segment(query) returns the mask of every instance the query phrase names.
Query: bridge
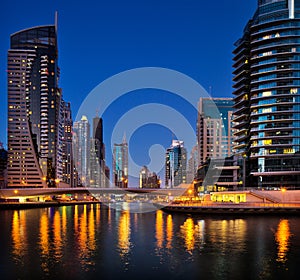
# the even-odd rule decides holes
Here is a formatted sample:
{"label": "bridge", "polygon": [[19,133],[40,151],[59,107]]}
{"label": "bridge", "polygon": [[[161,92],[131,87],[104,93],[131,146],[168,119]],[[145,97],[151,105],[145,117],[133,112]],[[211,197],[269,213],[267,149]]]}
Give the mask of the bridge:
{"label": "bridge", "polygon": [[187,188],[183,187],[177,188],[160,188],[156,189],[142,188],[86,188],[82,187],[80,188],[18,188],[0,189],[0,198],[7,198],[38,197],[58,195],[67,194],[75,195],[80,194],[89,194],[95,196],[111,195],[112,194],[119,195],[130,194],[146,194],[168,196],[178,196],[183,195]]}

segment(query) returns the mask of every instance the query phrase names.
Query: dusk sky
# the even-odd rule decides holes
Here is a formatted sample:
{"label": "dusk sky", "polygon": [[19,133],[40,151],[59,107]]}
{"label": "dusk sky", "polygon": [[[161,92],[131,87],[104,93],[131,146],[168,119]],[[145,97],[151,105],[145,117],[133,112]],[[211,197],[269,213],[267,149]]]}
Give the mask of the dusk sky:
{"label": "dusk sky", "polygon": [[[190,0],[148,0],[72,1],[12,1],[1,1],[0,34],[2,41],[0,52],[0,84],[1,92],[0,115],[0,140],[7,148],[7,84],[6,80],[7,56],[10,40],[10,34],[34,26],[53,24],[55,11],[58,11],[58,32],[59,66],[61,70],[60,86],[63,91],[64,100],[71,102],[73,117],[75,118],[80,105],[91,90],[104,80],[123,71],[139,67],[161,67],[175,70],[189,76],[198,82],[214,97],[232,97],[232,52],[234,48],[234,43],[242,34],[244,26],[252,16],[257,6],[257,0],[220,0],[212,1]],[[137,99],[129,95],[129,101],[119,99],[103,116],[105,141],[109,142],[108,138],[117,119],[119,114],[144,102],[159,102],[163,98],[171,107],[180,110],[178,101],[165,93],[153,90],[149,98],[149,91],[145,93],[148,97]],[[162,127],[155,127],[156,141],[167,147],[171,142],[171,135],[168,131],[164,135]],[[135,139],[137,143],[146,142],[141,148],[150,147],[155,138],[148,137],[145,141],[145,127],[136,132]],[[197,119],[189,109],[186,116],[192,124]],[[147,164],[147,160],[137,157],[136,160],[140,165]],[[108,150],[107,159],[110,166],[111,156]]]}

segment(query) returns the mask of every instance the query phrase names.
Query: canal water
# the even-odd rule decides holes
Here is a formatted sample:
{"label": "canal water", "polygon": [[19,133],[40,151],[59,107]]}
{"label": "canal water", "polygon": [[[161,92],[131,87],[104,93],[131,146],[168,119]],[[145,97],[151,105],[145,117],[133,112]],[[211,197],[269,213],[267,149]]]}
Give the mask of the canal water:
{"label": "canal water", "polygon": [[117,209],[98,204],[22,210],[0,210],[0,279],[7,279],[168,279],[299,279],[300,251],[300,218],[291,216],[249,216],[245,217],[205,216],[194,216],[166,213],[161,210],[143,213],[130,213],[130,205]]}

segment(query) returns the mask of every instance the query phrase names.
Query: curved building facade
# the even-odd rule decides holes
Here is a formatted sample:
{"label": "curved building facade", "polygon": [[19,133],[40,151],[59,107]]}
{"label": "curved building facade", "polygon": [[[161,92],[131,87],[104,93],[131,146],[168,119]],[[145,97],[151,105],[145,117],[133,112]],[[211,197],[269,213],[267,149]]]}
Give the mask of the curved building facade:
{"label": "curved building facade", "polygon": [[257,10],[253,18],[248,23],[240,40],[236,42],[236,48],[233,53],[234,57],[234,81],[235,109],[234,113],[235,133],[235,153],[240,156],[245,166],[243,178],[246,186],[262,188],[300,188],[300,182],[300,0],[259,0]]}
{"label": "curved building facade", "polygon": [[57,63],[57,38],[55,25],[36,27],[24,30],[11,35],[11,40],[10,49],[8,52],[8,105],[8,187],[55,187],[62,177],[62,140],[63,132],[61,120],[62,116],[61,104],[62,99],[61,95],[61,91],[58,87],[59,73],[59,69]]}

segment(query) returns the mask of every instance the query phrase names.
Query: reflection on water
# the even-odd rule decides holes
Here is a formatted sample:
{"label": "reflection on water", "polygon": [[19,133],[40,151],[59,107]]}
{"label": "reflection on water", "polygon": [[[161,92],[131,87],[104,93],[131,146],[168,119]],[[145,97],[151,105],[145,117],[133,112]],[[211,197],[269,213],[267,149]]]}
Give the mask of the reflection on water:
{"label": "reflection on water", "polygon": [[287,260],[287,255],[289,248],[290,243],[289,241],[291,236],[289,224],[288,220],[284,219],[279,222],[277,230],[275,236],[276,241],[278,245],[277,247],[278,249],[277,255],[277,259],[276,260],[281,263],[285,263]]}
{"label": "reflection on water", "polygon": [[172,215],[169,214],[167,217],[166,226],[166,236],[167,242],[166,247],[167,249],[171,249],[172,247],[173,229],[173,224]]}
{"label": "reflection on water", "polygon": [[119,239],[118,240],[118,246],[121,258],[122,257],[129,253],[131,243],[130,240],[130,232],[131,234],[130,225],[130,214],[128,210],[126,210],[122,212],[121,215],[119,219],[118,234]]}
{"label": "reflection on water", "polygon": [[48,274],[50,271],[48,264],[49,252],[50,252],[49,235],[49,219],[47,215],[46,211],[41,215],[40,220],[40,227],[39,242],[41,253],[41,266],[43,271]]}
{"label": "reflection on water", "polygon": [[159,209],[156,213],[156,224],[155,222],[156,232],[157,248],[160,249],[162,248],[164,239],[163,217],[163,212],[160,210]]}
{"label": "reflection on water", "polygon": [[[207,275],[207,279],[241,279],[244,275],[253,273],[253,279],[270,279],[273,274],[284,280],[292,269],[281,269],[278,263],[285,264],[285,268],[292,262],[297,266],[300,261],[300,237],[299,218],[280,219],[276,217],[224,218],[213,217],[208,218],[173,214],[168,214],[161,210],[149,213],[132,213],[128,210],[122,209],[112,209],[99,205],[81,205],[17,211],[7,211],[5,215],[0,216],[0,232],[6,232],[6,240],[0,233],[0,244],[8,244],[6,250],[0,250],[0,258],[3,262],[2,266],[12,267],[9,279],[22,279],[21,275],[26,271],[34,270],[38,279],[46,278],[55,275],[57,279],[62,275],[66,278],[79,279],[92,279],[90,273],[99,272],[98,278],[109,279],[120,279],[123,272],[132,273],[140,268],[150,271],[155,278],[162,275],[166,277],[171,276],[174,280],[184,276],[184,279],[201,279],[200,275]],[[101,273],[108,271],[104,278]]]}
{"label": "reflection on water", "polygon": [[13,251],[13,255],[16,261],[21,263],[23,262],[23,258],[26,253],[27,248],[26,247],[27,240],[26,239],[26,230],[27,230],[26,226],[25,211],[19,211],[15,210],[13,213],[12,227],[12,231]]}
{"label": "reflection on water", "polygon": [[53,241],[54,249],[54,253],[55,259],[54,260],[58,262],[62,256],[62,245],[61,226],[61,221],[60,212],[57,210],[54,215],[53,220],[53,234],[54,239]]}
{"label": "reflection on water", "polygon": [[191,252],[194,248],[195,240],[195,231],[196,231],[195,227],[196,227],[192,218],[191,219],[190,217],[186,219],[183,225],[181,225],[180,229],[181,237],[184,239],[185,243],[185,247],[188,252],[191,253]]}

